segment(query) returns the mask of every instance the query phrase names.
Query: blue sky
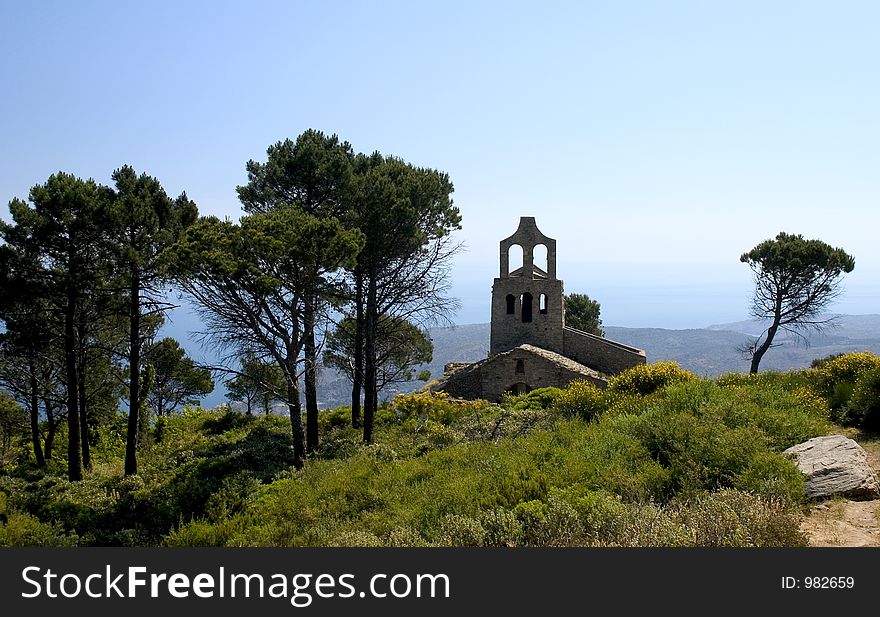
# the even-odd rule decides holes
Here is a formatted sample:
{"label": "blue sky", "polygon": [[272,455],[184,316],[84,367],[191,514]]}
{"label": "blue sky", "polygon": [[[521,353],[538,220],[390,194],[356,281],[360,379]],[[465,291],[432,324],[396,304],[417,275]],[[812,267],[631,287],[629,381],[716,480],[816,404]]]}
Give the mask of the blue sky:
{"label": "blue sky", "polygon": [[311,128],[338,134],[360,151],[379,151],[449,172],[464,222],[459,237],[467,247],[454,268],[455,293],[463,301],[458,323],[487,322],[490,282],[497,273],[497,242],[514,231],[520,215],[536,216],[542,230],[559,241],[559,273],[569,291],[586,292],[600,301],[606,325],[692,328],[745,318],[751,289],[750,274],[738,255],[782,230],[820,238],[855,255],[857,265],[835,310],[852,313],[880,313],[880,250],[877,241],[880,183],[880,36],[880,4],[872,2],[190,2],[2,2],[0,11],[0,201],[26,196],[29,188],[60,169],[108,183],[112,170],[126,163],[157,177],[173,195],[185,190],[204,213],[238,216],[235,186],[244,182],[247,159],[264,160],[267,145]]}

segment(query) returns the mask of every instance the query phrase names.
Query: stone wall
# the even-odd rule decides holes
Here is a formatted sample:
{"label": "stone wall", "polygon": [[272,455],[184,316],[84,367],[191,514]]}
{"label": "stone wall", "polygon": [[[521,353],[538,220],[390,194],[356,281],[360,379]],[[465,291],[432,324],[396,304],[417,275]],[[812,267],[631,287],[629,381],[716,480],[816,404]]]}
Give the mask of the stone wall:
{"label": "stone wall", "polygon": [[513,349],[493,356],[484,360],[456,370],[448,374],[437,384],[430,389],[436,391],[441,390],[454,397],[468,399],[480,398],[496,402],[500,400],[505,392],[511,391],[518,383],[527,391],[550,386],[563,388],[572,381],[578,379],[585,379],[603,388],[607,383],[597,372],[592,370],[558,354],[529,345],[523,345]]}
{"label": "stone wall", "polygon": [[451,372],[445,375],[438,384],[430,388],[433,392],[441,390],[453,397],[471,400],[482,398],[482,384],[480,370],[480,366],[487,361],[486,360],[469,365],[456,368]]}
{"label": "stone wall", "polygon": [[[524,384],[531,390],[546,387],[556,387],[563,388],[572,381],[578,379],[587,379],[603,388],[606,382],[597,375],[588,374],[547,358],[534,352],[518,347],[506,353],[500,354],[481,367],[482,398],[492,401],[499,401],[504,393],[518,382]],[[522,361],[523,373],[517,373],[518,361]]]}
{"label": "stone wall", "polygon": [[[526,343],[561,353],[563,349],[563,283],[557,279],[532,279],[516,277],[496,279],[493,286],[491,316],[490,355],[509,350],[521,344]],[[532,322],[522,322],[521,294],[528,292],[533,297]],[[515,299],[514,314],[507,314],[507,295],[513,295]],[[540,297],[543,293],[547,299],[546,312],[540,313]]]}
{"label": "stone wall", "polygon": [[564,338],[563,343],[564,347],[563,355],[605,374],[614,375],[634,366],[646,363],[646,357],[644,351],[568,327],[563,330]]}

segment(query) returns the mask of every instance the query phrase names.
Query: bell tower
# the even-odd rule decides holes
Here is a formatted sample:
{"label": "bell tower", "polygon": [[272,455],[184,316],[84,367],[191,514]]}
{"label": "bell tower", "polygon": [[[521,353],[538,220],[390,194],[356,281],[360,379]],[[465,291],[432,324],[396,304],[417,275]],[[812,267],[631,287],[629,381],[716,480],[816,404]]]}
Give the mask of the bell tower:
{"label": "bell tower", "polygon": [[[518,228],[514,234],[500,242],[500,275],[495,279],[492,287],[490,356],[513,348],[526,343],[554,352],[563,353],[563,329],[564,325],[563,284],[556,276],[556,240],[545,235],[538,229],[534,217],[521,217]],[[535,249],[542,246],[546,252],[546,263],[535,263]],[[514,264],[515,269],[511,271],[511,256],[514,251],[522,254],[522,265]]]}

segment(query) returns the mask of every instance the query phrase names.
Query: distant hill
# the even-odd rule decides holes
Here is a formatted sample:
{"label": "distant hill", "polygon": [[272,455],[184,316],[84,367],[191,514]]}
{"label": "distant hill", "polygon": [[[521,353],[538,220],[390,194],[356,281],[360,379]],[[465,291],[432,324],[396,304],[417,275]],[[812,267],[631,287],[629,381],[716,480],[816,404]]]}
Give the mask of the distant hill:
{"label": "distant hill", "polygon": [[[738,350],[750,337],[763,332],[762,323],[754,321],[743,321],[734,323],[713,325],[700,329],[633,328],[605,326],[607,338],[645,350],[649,362],[672,360],[699,375],[713,377],[724,373],[748,371],[749,363]],[[880,355],[880,315],[838,315],[836,326],[808,337],[809,347],[782,332],[777,338],[783,345],[769,350],[761,364],[762,369],[788,370],[808,367],[813,359],[850,351],[869,351]],[[413,372],[428,369],[434,380],[442,375],[444,365],[450,362],[472,362],[487,357],[490,332],[488,323],[431,329],[429,333],[434,343],[433,361]],[[319,376],[319,403],[322,408],[330,408],[350,403],[351,384],[345,377],[331,369],[324,367]],[[397,393],[412,391],[424,385],[419,381],[411,381],[386,389],[381,398],[389,398]]]}
{"label": "distant hill", "polygon": [[[606,327],[606,336],[620,342],[645,349],[650,362],[661,360],[675,360],[682,366],[700,375],[713,376],[733,371],[747,372],[750,364],[736,349],[765,330],[757,321],[745,321],[728,324],[714,325],[704,329],[685,330],[645,329]],[[869,351],[880,354],[880,315],[840,315],[836,326],[819,333],[808,333],[806,344],[787,333],[780,333],[776,339],[781,345],[768,351],[761,363],[761,369],[789,370],[808,367],[813,359],[850,351]]]}

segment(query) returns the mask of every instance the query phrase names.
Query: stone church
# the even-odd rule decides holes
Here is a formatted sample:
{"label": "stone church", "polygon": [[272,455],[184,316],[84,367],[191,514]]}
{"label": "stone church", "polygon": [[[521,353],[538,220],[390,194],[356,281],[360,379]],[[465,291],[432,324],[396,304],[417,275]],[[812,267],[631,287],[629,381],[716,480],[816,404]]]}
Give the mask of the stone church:
{"label": "stone church", "polygon": [[[556,241],[546,236],[538,229],[534,217],[521,217],[518,229],[514,234],[500,242],[500,272],[492,287],[490,348],[488,358],[472,364],[450,363],[440,382],[430,389],[461,398],[498,401],[505,392],[522,394],[534,389],[551,386],[563,387],[574,379],[586,379],[601,387],[606,385],[608,377],[636,365],[646,363],[645,351],[565,326],[563,298],[563,282],[556,277]],[[522,267],[510,271],[510,250],[515,244],[522,248]],[[543,268],[535,263],[535,249],[542,245],[546,250],[546,263]]]}

